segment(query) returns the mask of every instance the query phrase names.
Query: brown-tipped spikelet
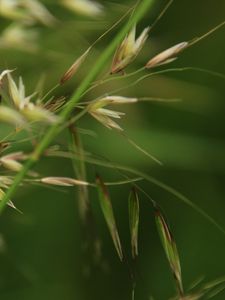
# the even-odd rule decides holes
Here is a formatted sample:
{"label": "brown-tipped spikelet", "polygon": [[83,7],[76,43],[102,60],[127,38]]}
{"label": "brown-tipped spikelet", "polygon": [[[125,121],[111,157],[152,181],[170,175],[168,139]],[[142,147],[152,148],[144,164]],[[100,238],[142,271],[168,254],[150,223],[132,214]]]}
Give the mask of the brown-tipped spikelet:
{"label": "brown-tipped spikelet", "polygon": [[60,80],[60,84],[62,85],[73,77],[73,76],[77,71],[78,69],[82,64],[86,58],[91,48],[90,47],[72,64],[72,65],[64,74]]}
{"label": "brown-tipped spikelet", "polygon": [[179,255],[177,249],[176,244],[169,227],[165,219],[161,210],[158,205],[155,204],[155,218],[158,230],[162,244],[168,260],[170,267],[171,270],[174,277],[175,281],[178,291],[181,296],[183,295],[183,287],[182,282],[181,271]]}
{"label": "brown-tipped spikelet", "polygon": [[136,188],[134,186],[130,192],[128,205],[129,211],[129,222],[130,228],[131,242],[132,256],[134,259],[137,255],[138,257],[138,239],[139,219],[139,200]]}
{"label": "brown-tipped spikelet", "polygon": [[101,208],[106,222],[110,232],[115,248],[120,259],[121,261],[123,258],[123,256],[121,244],[117,228],[115,219],[111,202],[108,191],[102,179],[97,174],[96,178],[96,182],[98,190],[98,197]]}
{"label": "brown-tipped spikelet", "polygon": [[177,59],[176,55],[177,55],[182,51],[188,46],[188,42],[183,42],[178,44],[160,53],[147,62],[146,66],[144,66],[148,69],[160,66],[172,62]]}

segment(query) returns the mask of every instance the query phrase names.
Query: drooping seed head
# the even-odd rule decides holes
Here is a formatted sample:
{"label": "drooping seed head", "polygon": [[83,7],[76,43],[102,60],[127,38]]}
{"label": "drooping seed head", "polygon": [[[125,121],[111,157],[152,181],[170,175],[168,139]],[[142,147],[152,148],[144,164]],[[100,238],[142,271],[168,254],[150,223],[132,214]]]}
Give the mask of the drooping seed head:
{"label": "drooping seed head", "polygon": [[111,119],[112,118],[120,119],[122,117],[120,116],[125,114],[124,113],[111,110],[107,109],[100,108],[98,109],[97,109],[89,111],[89,113],[103,125],[108,128],[111,129],[116,129],[120,131],[124,131],[123,130],[116,122]]}
{"label": "drooping seed head", "polygon": [[98,109],[104,107],[108,105],[126,104],[134,103],[138,101],[138,99],[136,98],[131,98],[127,97],[117,96],[111,95],[113,96],[108,96],[101,98],[97,99],[90,103],[89,108],[89,110],[93,110]]}
{"label": "drooping seed head", "polygon": [[46,184],[62,186],[73,186],[80,185],[85,186],[89,185],[89,183],[85,181],[75,179],[67,177],[45,177],[40,179],[41,182]]}
{"label": "drooping seed head", "polygon": [[93,17],[95,17],[101,15],[103,12],[103,7],[101,4],[94,1],[86,0],[61,0],[61,4],[72,11],[79,14],[88,16]]}
{"label": "drooping seed head", "polygon": [[188,46],[188,42],[183,42],[171,47],[157,55],[147,62],[146,66],[144,66],[148,69],[152,68],[165,64],[169,63],[177,59],[176,55],[177,55],[182,51]]}
{"label": "drooping seed head", "polygon": [[52,26],[56,24],[56,19],[42,3],[37,0],[25,0],[27,1],[23,1],[22,3],[24,7],[27,11],[27,15],[28,13],[33,19],[38,21],[43,24],[47,26]]}

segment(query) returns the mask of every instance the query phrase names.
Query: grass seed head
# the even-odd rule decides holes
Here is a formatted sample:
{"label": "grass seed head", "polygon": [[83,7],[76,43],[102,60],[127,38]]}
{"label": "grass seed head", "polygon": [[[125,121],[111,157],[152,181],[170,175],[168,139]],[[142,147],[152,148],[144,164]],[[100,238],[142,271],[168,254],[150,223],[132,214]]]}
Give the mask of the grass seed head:
{"label": "grass seed head", "polygon": [[23,6],[27,9],[27,13],[34,19],[47,26],[51,26],[50,27],[56,24],[56,19],[42,3],[36,0],[25,0],[27,1],[23,1]]}
{"label": "grass seed head", "polygon": [[0,15],[12,20],[19,21],[31,22],[32,20],[31,16],[30,16],[26,10],[27,9],[22,8],[21,5],[20,1],[16,0],[0,0]]}
{"label": "grass seed head", "polygon": [[22,77],[19,77],[19,82],[18,87],[16,84],[14,80],[10,74],[8,74],[9,92],[15,106],[20,110],[22,110],[25,106],[29,104],[31,99],[36,93],[34,93],[28,96],[25,96],[25,87],[23,82]]}
{"label": "grass seed head", "polygon": [[101,108],[98,109],[89,111],[89,112],[92,116],[93,117],[103,125],[108,128],[111,129],[115,129],[121,131],[123,131],[123,129],[114,121],[110,118],[115,118],[120,119],[120,116],[124,114],[123,113],[110,110]]}
{"label": "grass seed head", "polygon": [[89,183],[85,181],[75,179],[67,177],[45,177],[40,179],[41,182],[46,184],[62,186],[73,186],[80,185],[85,186],[89,185]]}
{"label": "grass seed head", "polygon": [[6,106],[0,105],[0,121],[4,122],[17,126],[21,126],[21,127],[25,125],[26,123],[25,119],[24,118],[20,113],[13,109]]}
{"label": "grass seed head", "polygon": [[[7,203],[7,205],[17,210],[17,209],[11,200],[10,199]],[[5,193],[0,187],[0,201],[5,197]]]}
{"label": "grass seed head", "polygon": [[96,179],[96,183],[98,191],[99,197],[98,197],[101,208],[106,222],[112,238],[115,248],[120,259],[121,261],[123,258],[123,254],[120,240],[117,228],[115,219],[111,202],[108,191],[102,179],[97,174]]}
{"label": "grass seed head", "polygon": [[114,56],[111,68],[111,74],[113,74],[118,73],[122,71],[134,60],[141,50],[142,49],[145,42],[147,40],[149,28],[148,27],[144,29],[138,39],[135,39],[136,31],[136,26],[134,26],[132,30],[130,32],[125,38],[119,47],[118,47]]}
{"label": "grass seed head", "polygon": [[84,15],[91,17],[96,17],[102,15],[103,11],[103,7],[101,4],[94,1],[86,0],[61,0],[61,4],[72,11],[79,14]]}
{"label": "grass seed head", "polygon": [[23,166],[18,160],[23,160],[27,158],[27,154],[26,156],[22,151],[18,152],[11,153],[1,157],[0,159],[0,163],[1,163],[3,167],[11,171],[17,172],[21,171],[21,170]]}
{"label": "grass seed head", "polygon": [[4,70],[0,75],[0,87],[1,87],[3,83],[2,82],[3,79],[5,75],[6,75],[14,71],[15,70],[11,70],[7,69],[8,70]]}
{"label": "grass seed head", "polygon": [[101,98],[98,99],[94,101],[93,100],[89,106],[89,110],[95,110],[104,107],[108,105],[126,104],[134,103],[138,101],[138,99],[136,98],[132,98],[120,96],[112,95],[113,96],[108,96]]}
{"label": "grass seed head", "polygon": [[72,78],[74,74],[75,74],[86,58],[91,48],[88,48],[72,65],[65,73],[60,80],[60,84],[62,85],[63,84]]}
{"label": "grass seed head", "polygon": [[176,55],[177,55],[182,51],[188,46],[188,42],[183,42],[171,47],[164,51],[160,53],[147,62],[146,66],[144,66],[148,69],[160,66],[166,64],[167,64],[177,59]]}
{"label": "grass seed head", "polygon": [[139,219],[139,200],[136,188],[134,186],[130,192],[128,205],[129,213],[129,223],[130,227],[131,241],[132,257],[135,258],[137,255],[138,257],[138,239]]}
{"label": "grass seed head", "polygon": [[160,208],[156,205],[155,206],[155,217],[158,230],[162,244],[168,260],[172,273],[174,277],[177,288],[180,295],[183,295],[183,289],[181,273],[181,269],[179,255],[178,253],[176,244],[169,227],[166,221]]}
{"label": "grass seed head", "polygon": [[33,104],[34,103],[30,103],[24,107],[21,111],[21,112],[27,120],[34,122],[39,122],[49,124],[55,124],[59,122],[60,122],[60,117],[56,115],[44,108]]}
{"label": "grass seed head", "polygon": [[26,52],[32,53],[36,52],[39,48],[39,46],[37,42],[38,35],[39,35],[37,30],[29,28],[22,24],[14,23],[5,28],[1,34],[0,39],[0,48],[9,49],[7,48],[19,49]]}
{"label": "grass seed head", "polygon": [[5,176],[0,176],[0,187],[3,188],[7,188],[13,183],[13,179],[11,177]]}
{"label": "grass seed head", "polygon": [[18,172],[22,170],[23,165],[17,161],[12,159],[8,159],[3,157],[4,158],[0,158],[0,162],[4,168],[8,169],[9,170],[14,172]]}

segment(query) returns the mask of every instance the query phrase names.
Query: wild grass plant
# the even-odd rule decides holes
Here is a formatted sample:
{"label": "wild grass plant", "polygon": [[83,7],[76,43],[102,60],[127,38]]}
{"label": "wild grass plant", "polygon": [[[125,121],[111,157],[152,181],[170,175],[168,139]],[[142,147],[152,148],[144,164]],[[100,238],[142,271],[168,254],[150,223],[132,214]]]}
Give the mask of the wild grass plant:
{"label": "wild grass plant", "polygon": [[[198,212],[224,234],[224,228],[209,214],[173,187],[144,172],[89,152],[83,145],[82,134],[94,134],[92,128],[80,129],[78,123],[87,116],[94,119],[107,129],[109,134],[114,131],[128,142],[131,148],[152,160],[154,164],[164,166],[159,158],[130,138],[120,123],[121,118],[129,118],[123,111],[123,107],[139,105],[143,102],[155,102],[176,103],[180,99],[131,95],[124,95],[124,91],[148,78],[168,73],[190,71],[209,75],[219,80],[225,80],[224,74],[196,67],[167,67],[185,51],[208,37],[225,25],[225,21],[199,37],[186,41],[179,41],[170,47],[150,57],[143,66],[129,73],[129,68],[141,53],[152,30],[164,15],[173,1],[169,1],[153,23],[141,30],[139,24],[144,16],[153,8],[154,0],[141,0],[133,6],[82,53],[60,77],[53,88],[43,94],[41,82],[28,97],[26,89],[30,82],[24,83],[21,73],[18,79],[16,75],[21,70],[5,68],[0,75],[0,89],[1,95],[0,118],[2,124],[7,124],[8,134],[1,139],[0,146],[1,155],[0,160],[2,172],[0,179],[0,212],[3,213],[7,205],[21,213],[19,205],[14,204],[14,196],[19,189],[25,189],[30,185],[38,185],[41,189],[45,186],[75,187],[81,222],[87,230],[95,226],[91,204],[92,190],[97,190],[100,207],[116,251],[121,262],[127,263],[127,255],[122,243],[109,190],[109,186],[130,186],[130,193],[128,197],[128,212],[130,235],[130,246],[132,259],[137,262],[139,253],[139,224],[141,216],[140,203],[142,197],[147,197],[152,205],[157,228],[174,281],[177,293],[172,299],[186,300],[209,299],[215,296],[225,288],[223,278],[207,283],[199,283],[191,289],[184,288],[179,255],[176,243],[168,222],[157,200],[149,196],[149,192],[141,187],[141,182],[146,181],[163,189]],[[17,45],[22,51],[35,52],[39,45],[32,41],[35,35],[31,26],[37,22],[52,29],[59,21],[44,5],[35,0],[28,1],[0,2],[1,14],[16,21],[5,30],[0,38],[0,45],[7,48]],[[38,170],[38,164],[43,158],[47,161],[53,157],[69,159],[73,168],[74,176],[58,176],[50,172],[46,176]],[[97,17],[103,13],[103,6],[90,0],[66,1],[60,3],[68,9],[87,16]],[[88,71],[70,97],[63,93],[66,85],[78,75],[87,62],[89,63]],[[113,39],[99,55],[96,61],[89,62],[90,54],[106,36],[113,33]],[[118,177],[117,181],[106,181],[97,169],[102,167],[113,170]],[[97,253],[101,247],[99,237],[94,235],[91,239]],[[96,167],[96,179],[90,178],[88,171],[89,165]],[[90,98],[90,92],[100,89],[101,93],[95,99]],[[135,299],[136,282],[133,277],[132,299]],[[58,141],[59,134],[67,137],[62,146]],[[119,84],[123,79],[127,79],[129,83],[125,86]],[[115,86],[114,90],[103,88],[110,84]],[[16,140],[17,149],[15,152],[13,140]],[[104,149],[104,140],[101,145]]]}

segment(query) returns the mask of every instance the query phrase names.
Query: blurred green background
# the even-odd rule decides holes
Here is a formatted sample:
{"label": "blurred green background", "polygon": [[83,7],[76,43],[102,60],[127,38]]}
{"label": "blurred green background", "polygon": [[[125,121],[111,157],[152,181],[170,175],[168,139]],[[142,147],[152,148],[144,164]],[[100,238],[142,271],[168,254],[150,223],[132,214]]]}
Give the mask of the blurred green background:
{"label": "blurred green background", "polygon": [[[0,300],[77,299],[81,300],[100,299],[131,299],[132,283],[132,273],[137,270],[136,300],[148,299],[151,295],[158,299],[169,299],[174,293],[173,280],[155,226],[152,205],[145,196],[140,195],[141,217],[140,221],[139,256],[135,265],[130,258],[129,233],[127,203],[130,186],[111,187],[110,192],[122,242],[126,255],[125,263],[120,263],[115,251],[98,204],[96,190],[90,189],[90,196],[96,228],[102,244],[102,255],[99,265],[93,261],[93,248],[88,246],[88,234],[83,231],[77,207],[76,191],[72,189],[51,189],[29,186],[23,186],[17,192],[14,201],[23,214],[7,208],[0,219]],[[128,136],[163,162],[163,166],[159,166],[134,148],[122,137],[115,132],[103,127],[94,120],[87,116],[78,125],[83,128],[94,130],[97,136],[82,135],[85,150],[100,156],[145,172],[179,190],[216,220],[225,229],[225,156],[224,104],[225,88],[224,79],[195,71],[169,73],[149,78],[132,87],[123,90],[120,94],[125,96],[144,97],[178,98],[183,101],[172,103],[140,103],[119,108],[127,114],[120,123]],[[19,49],[20,44],[8,47],[0,43],[0,69],[16,68],[14,77],[22,74],[28,93],[32,92],[42,75],[44,79],[44,88],[46,92],[55,84],[70,65],[94,40],[114,23],[134,3],[130,1],[101,1],[105,12],[100,18],[89,18],[75,14],[59,5],[56,1],[42,1],[59,21],[57,25],[49,28],[39,24],[29,26],[39,34],[31,43],[33,50]],[[167,192],[142,180],[140,184],[149,195],[160,204],[167,216],[176,240],[181,259],[185,289],[201,276],[209,281],[225,275],[225,236],[195,211]],[[153,29],[143,50],[134,63],[126,71],[131,72],[142,66],[155,54],[181,41],[189,40],[206,32],[225,19],[225,0],[206,1],[202,0],[175,0],[168,11]],[[195,67],[208,69],[225,74],[225,27],[184,52],[177,61],[166,67]],[[59,95],[71,95],[81,80],[91,68],[96,58],[111,40],[117,31],[116,29],[96,45],[92,55],[82,67],[78,75],[58,91]],[[43,159],[35,168],[44,176],[74,176],[70,160],[58,159]],[[123,79],[100,87],[88,94],[86,100],[91,100],[100,95],[129,84],[132,79]],[[89,180],[93,182],[95,172],[99,172],[106,181],[121,178],[118,172],[87,164]],[[138,33],[147,25],[151,25],[167,1],[156,0],[153,8],[138,25]],[[0,16],[0,37],[12,21]],[[66,132],[56,142],[66,144]],[[220,300],[225,299],[225,291],[214,298]],[[1,138],[6,134],[2,126],[0,130]],[[21,145],[17,144],[15,149],[21,149]]]}

